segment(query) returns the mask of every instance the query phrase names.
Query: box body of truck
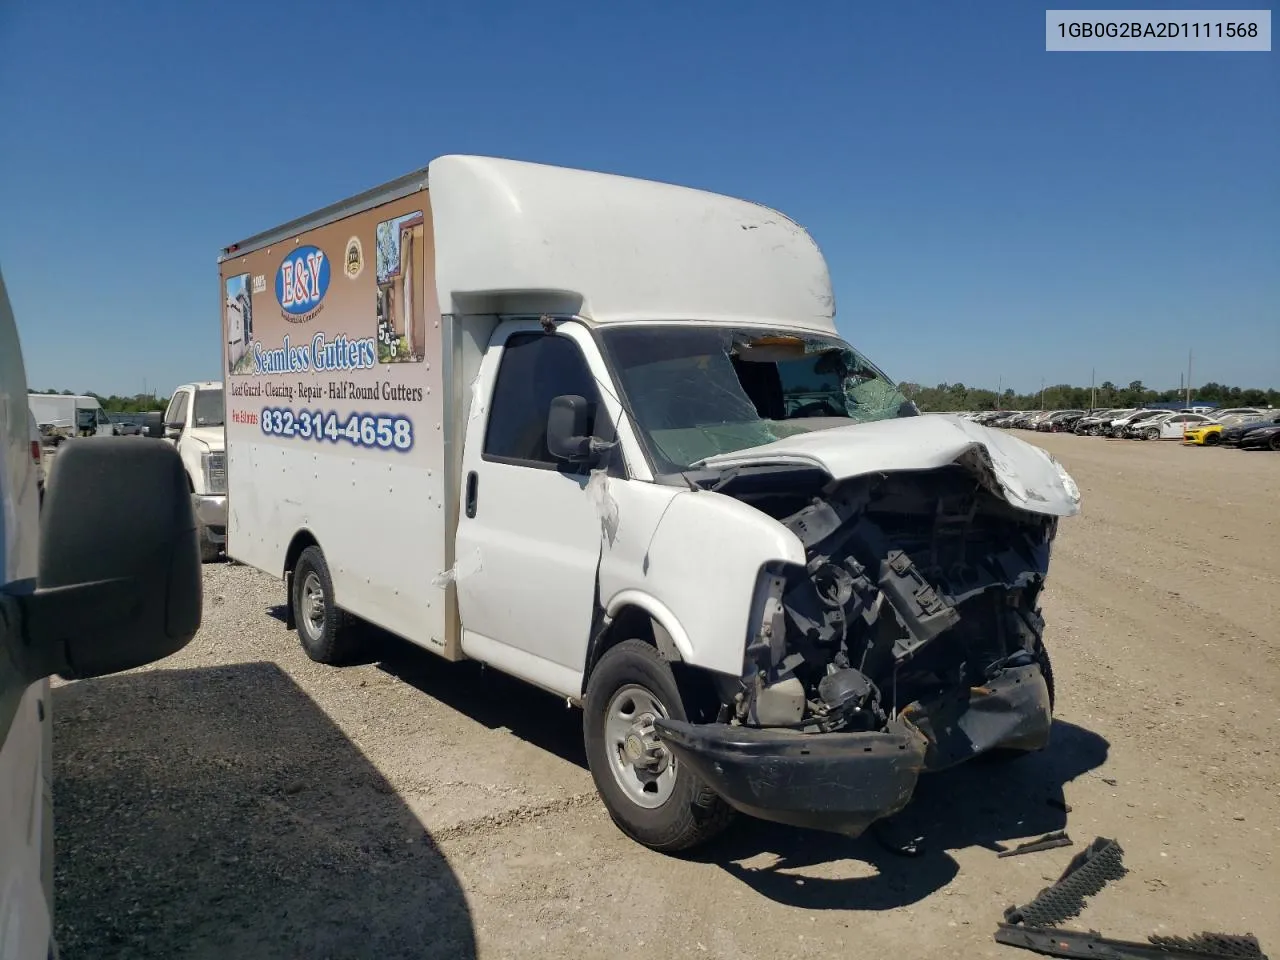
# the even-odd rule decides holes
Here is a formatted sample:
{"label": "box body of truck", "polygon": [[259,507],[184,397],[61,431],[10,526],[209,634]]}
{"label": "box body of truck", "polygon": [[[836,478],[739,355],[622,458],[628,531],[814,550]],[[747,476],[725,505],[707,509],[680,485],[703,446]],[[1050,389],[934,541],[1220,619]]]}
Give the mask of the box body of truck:
{"label": "box body of truck", "polygon": [[114,436],[115,430],[96,397],[85,395],[28,394],[28,403],[32,414],[44,433],[58,441],[77,436]]}
{"label": "box body of truck", "polygon": [[448,532],[455,521],[456,498],[448,495],[457,478],[445,467],[456,441],[457,396],[446,396],[445,385],[465,381],[466,373],[453,370],[455,343],[447,343],[436,298],[430,200],[423,175],[403,180],[356,204],[357,212],[319,214],[320,226],[300,231],[288,226],[277,235],[246,243],[222,259],[222,280],[226,337],[225,372],[228,515],[226,552],[238,561],[284,576],[306,544],[322,544],[335,589],[350,612],[446,656],[458,656],[458,633],[447,593],[431,586],[431,579],[453,563]]}
{"label": "box body of truck", "polygon": [[855,834],[907,802],[919,774],[996,748],[1035,749],[1047,743],[1053,692],[1037,606],[1058,518],[1079,512],[1079,492],[1060,465],[1038,448],[955,417],[922,416],[883,374],[837,334],[827,264],[808,233],[783,215],[758,204],[666,184],[489,158],[442,157],[425,170],[225,249],[220,260],[225,347],[229,556],[286,579],[289,619],[312,658],[337,663],[349,613],[449,659],[475,658],[583,706],[588,763],[609,812],[628,834],[657,849],[682,849],[715,833],[730,808],[782,822]]}

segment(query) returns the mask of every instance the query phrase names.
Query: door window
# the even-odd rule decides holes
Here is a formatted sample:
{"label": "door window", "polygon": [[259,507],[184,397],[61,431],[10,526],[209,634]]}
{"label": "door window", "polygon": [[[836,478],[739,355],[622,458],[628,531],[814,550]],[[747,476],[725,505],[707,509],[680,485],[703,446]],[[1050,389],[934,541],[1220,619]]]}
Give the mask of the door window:
{"label": "door window", "polygon": [[597,416],[602,416],[595,380],[578,345],[569,337],[542,333],[515,333],[505,343],[494,387],[483,451],[484,459],[548,469],[571,468],[550,454],[546,442],[546,425],[552,399],[562,395],[578,395],[588,400],[590,413],[589,425],[593,435],[602,436],[595,422]]}
{"label": "door window", "polygon": [[165,424],[180,424],[185,426],[189,392],[180,390],[173,398],[165,417]]}

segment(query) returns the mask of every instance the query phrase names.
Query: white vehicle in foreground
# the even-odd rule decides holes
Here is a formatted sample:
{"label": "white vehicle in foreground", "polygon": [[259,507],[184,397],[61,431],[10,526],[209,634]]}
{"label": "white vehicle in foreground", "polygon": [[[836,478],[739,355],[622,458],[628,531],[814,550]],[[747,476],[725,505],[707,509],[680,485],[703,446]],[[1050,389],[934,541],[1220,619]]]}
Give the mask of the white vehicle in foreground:
{"label": "white vehicle in foreground", "polygon": [[20,344],[4,284],[0,278],[0,959],[43,960],[57,955],[53,937],[53,830],[50,786],[52,752],[50,675],[74,679],[97,677],[149,663],[182,648],[199,629],[201,592],[195,522],[177,454],[163,445],[139,438],[79,441],[65,446],[51,475],[45,507],[41,516],[37,474],[30,447],[31,414]]}
{"label": "white vehicle in foreground", "polygon": [[226,370],[229,556],[284,579],[288,622],[313,660],[338,664],[360,654],[351,613],[448,659],[474,658],[582,706],[587,759],[598,790],[619,828],[655,850],[685,849],[719,832],[733,809],[771,820],[854,835],[906,804],[920,775],[999,747],[1033,751],[1048,742],[1054,690],[1038,604],[1059,519],[1079,512],[1079,491],[1065,470],[1044,450],[953,415],[922,416],[883,374],[837,334],[827,264],[808,233],[781,214],[757,204],[661,183],[489,158],[451,156],[379,189],[226,248],[220,258]]}

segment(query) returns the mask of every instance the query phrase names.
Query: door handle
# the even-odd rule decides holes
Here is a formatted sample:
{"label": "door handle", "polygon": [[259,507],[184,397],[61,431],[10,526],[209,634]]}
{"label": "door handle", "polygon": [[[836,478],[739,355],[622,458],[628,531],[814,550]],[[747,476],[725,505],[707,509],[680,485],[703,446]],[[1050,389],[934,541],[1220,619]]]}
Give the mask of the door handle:
{"label": "door handle", "polygon": [[465,498],[465,513],[467,518],[473,518],[476,516],[478,485],[478,474],[474,471],[470,471],[467,476]]}

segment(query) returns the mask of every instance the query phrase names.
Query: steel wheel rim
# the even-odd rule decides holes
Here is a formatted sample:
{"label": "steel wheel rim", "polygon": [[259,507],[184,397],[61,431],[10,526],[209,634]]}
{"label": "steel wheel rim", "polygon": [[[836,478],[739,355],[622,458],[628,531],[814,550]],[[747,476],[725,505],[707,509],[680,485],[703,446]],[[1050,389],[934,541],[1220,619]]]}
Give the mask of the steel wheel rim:
{"label": "steel wheel rim", "polygon": [[319,638],[323,630],[326,607],[323,587],[316,572],[309,570],[303,581],[301,592],[300,622],[304,625],[309,636],[313,639]]}
{"label": "steel wheel rim", "polygon": [[616,691],[610,699],[605,714],[605,744],[610,768],[616,782],[631,802],[644,809],[656,809],[669,800],[674,790],[677,768],[675,759],[653,732],[653,720],[658,717],[668,717],[668,713],[659,699],[647,689],[637,684],[627,684]]}

